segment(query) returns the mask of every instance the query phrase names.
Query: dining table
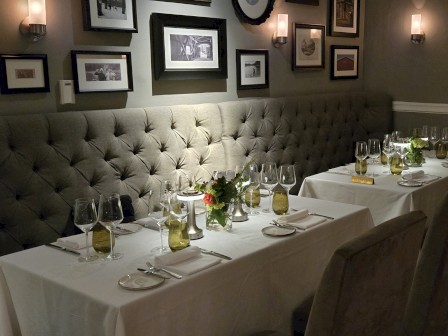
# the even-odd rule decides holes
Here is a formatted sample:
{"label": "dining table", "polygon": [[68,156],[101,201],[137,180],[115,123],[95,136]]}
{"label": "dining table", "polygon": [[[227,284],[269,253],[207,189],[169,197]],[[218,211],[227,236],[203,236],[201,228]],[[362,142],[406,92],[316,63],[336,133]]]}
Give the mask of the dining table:
{"label": "dining table", "polygon": [[[448,189],[448,161],[427,157],[421,167],[410,167],[399,175],[394,175],[390,173],[389,167],[378,164],[369,164],[367,170],[366,177],[373,179],[373,184],[357,183],[352,181],[352,176],[357,176],[354,163],[339,167],[314,175],[305,178],[298,193],[299,196],[366,206],[370,209],[375,225],[380,224],[390,219],[414,210],[422,210],[427,216],[429,222],[433,215],[435,207],[440,199]],[[414,180],[418,183],[404,183],[405,174],[421,172],[423,176]]]}
{"label": "dining table", "polygon": [[[221,259],[214,265],[180,279],[172,278],[166,279],[158,286],[145,289],[127,288],[120,285],[118,280],[137,272],[137,268],[147,269],[146,261],[154,257],[150,251],[161,242],[158,231],[144,227],[131,233],[117,236],[114,250],[125,254],[122,259],[110,261],[101,258],[91,262],[79,262],[76,255],[44,245],[0,257],[0,336],[96,335],[130,336],[145,335],[249,335],[260,330],[274,330],[290,334],[292,314],[295,308],[314,293],[330,258],[337,247],[375,226],[368,207],[290,195],[290,212],[302,210],[333,217],[312,227],[283,234],[268,235],[265,228],[274,228],[271,221],[282,217],[271,213],[260,213],[243,222],[234,222],[231,231],[205,231],[205,219],[200,207],[196,207],[196,224],[203,228],[204,238],[189,241],[190,245],[218,252],[232,259]],[[267,206],[268,198],[262,197],[261,207]],[[168,236],[165,231],[163,238],[166,245]]]}

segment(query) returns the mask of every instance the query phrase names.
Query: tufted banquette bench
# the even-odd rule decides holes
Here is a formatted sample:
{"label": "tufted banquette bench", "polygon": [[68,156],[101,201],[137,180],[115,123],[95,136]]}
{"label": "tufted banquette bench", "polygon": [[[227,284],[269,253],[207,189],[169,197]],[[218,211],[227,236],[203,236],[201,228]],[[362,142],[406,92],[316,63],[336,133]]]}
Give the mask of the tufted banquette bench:
{"label": "tufted banquette bench", "polygon": [[89,196],[98,198],[101,193],[116,192],[129,195],[132,199],[136,218],[145,217],[151,204],[151,190],[154,197],[159,193],[161,182],[175,171],[184,172],[203,180],[209,180],[214,170],[230,169],[243,164],[253,157],[259,164],[266,161],[295,164],[298,183],[292,192],[297,193],[303,178],[352,161],[354,141],[374,137],[380,138],[392,129],[392,100],[388,94],[359,92],[326,94],[281,98],[255,99],[221,103],[93,111],[53,113],[0,117],[0,255],[47,243],[74,232],[69,218],[75,198]]}

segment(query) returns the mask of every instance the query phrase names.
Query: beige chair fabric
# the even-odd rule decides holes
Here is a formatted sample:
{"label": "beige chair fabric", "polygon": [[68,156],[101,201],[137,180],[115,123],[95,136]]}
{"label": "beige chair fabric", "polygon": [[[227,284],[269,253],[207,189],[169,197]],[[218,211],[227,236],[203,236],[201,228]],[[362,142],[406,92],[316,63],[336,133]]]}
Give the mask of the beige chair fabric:
{"label": "beige chair fabric", "polygon": [[403,325],[403,335],[410,336],[444,336],[448,335],[448,192],[442,198],[438,205],[431,223],[429,223],[428,228],[421,252],[417,263],[415,275],[410,294]]}
{"label": "beige chair fabric", "polygon": [[335,252],[326,268],[313,302],[305,334],[307,336],[328,336],[332,335],[343,336],[394,336],[399,334],[405,307],[425,226],[426,216],[420,211],[415,211],[396,218],[375,227],[365,234],[339,247]]}

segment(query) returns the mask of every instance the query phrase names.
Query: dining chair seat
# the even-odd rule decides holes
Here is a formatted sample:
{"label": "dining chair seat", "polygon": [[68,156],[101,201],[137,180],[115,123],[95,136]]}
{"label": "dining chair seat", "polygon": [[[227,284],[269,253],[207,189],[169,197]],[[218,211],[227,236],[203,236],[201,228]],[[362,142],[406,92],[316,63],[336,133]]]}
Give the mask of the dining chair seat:
{"label": "dining chair seat", "polygon": [[335,251],[326,268],[313,300],[312,306],[305,333],[306,336],[325,336],[329,335],[348,336],[376,336],[380,335],[391,336],[399,335],[401,325],[418,255],[424,232],[426,217],[422,211],[413,211],[380,224],[362,235],[342,245]]}
{"label": "dining chair seat", "polygon": [[410,336],[443,336],[448,335],[448,220],[448,191],[442,198],[435,211],[432,221],[428,224],[428,228],[418,260],[403,323],[403,335]]}

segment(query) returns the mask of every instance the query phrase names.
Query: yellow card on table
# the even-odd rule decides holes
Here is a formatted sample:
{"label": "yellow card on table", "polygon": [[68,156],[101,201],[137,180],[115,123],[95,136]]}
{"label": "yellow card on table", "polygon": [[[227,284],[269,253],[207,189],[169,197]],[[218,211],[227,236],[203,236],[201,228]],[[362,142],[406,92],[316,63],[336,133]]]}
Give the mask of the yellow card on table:
{"label": "yellow card on table", "polygon": [[374,178],[370,177],[354,176],[351,177],[351,182],[356,183],[372,185],[374,184]]}

